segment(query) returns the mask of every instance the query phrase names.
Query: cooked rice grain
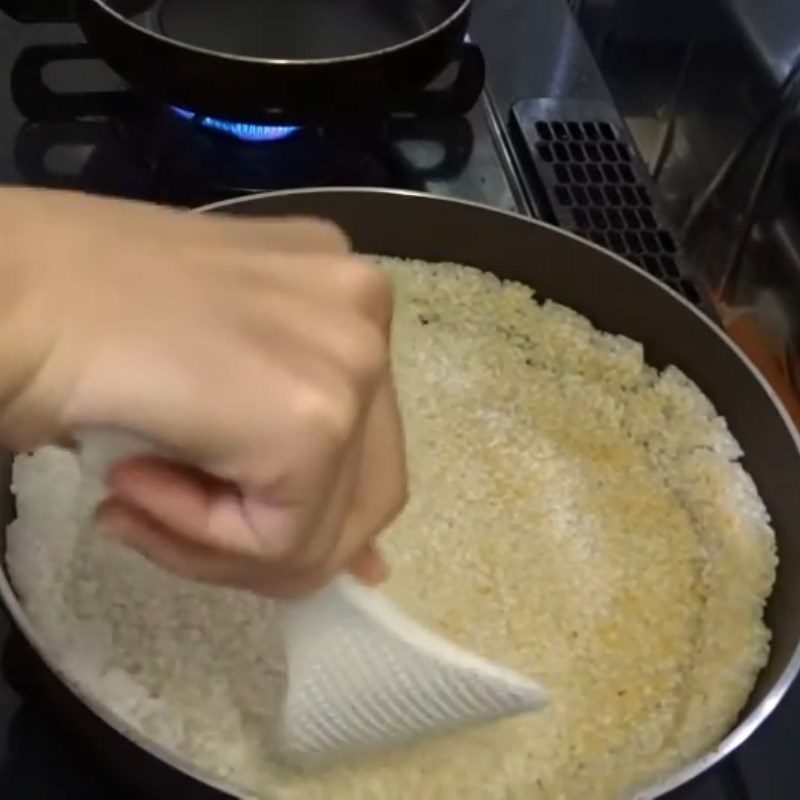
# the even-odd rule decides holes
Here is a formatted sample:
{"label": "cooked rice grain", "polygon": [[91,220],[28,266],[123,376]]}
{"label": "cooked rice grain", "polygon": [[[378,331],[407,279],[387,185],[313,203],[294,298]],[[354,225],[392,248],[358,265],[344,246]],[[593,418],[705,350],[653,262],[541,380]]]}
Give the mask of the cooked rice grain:
{"label": "cooked rice grain", "polygon": [[279,698],[282,663],[270,626],[271,603],[247,595],[178,581],[88,531],[89,498],[73,456],[51,448],[16,460],[15,483],[20,517],[10,531],[10,566],[29,613],[83,685],[142,731],[210,771],[266,797],[311,799],[476,798],[615,800],[714,744],[732,725],[768,655],[769,633],[761,618],[777,567],[774,534],[754,484],[737,461],[742,452],[722,419],[694,384],[673,367],[659,373],[645,364],[640,344],[597,331],[578,313],[553,303],[537,304],[528,288],[464,267],[383,260],[396,285],[394,363],[408,437],[412,500],[384,540],[395,570],[387,590],[408,612],[464,645],[539,679],[552,690],[553,702],[544,713],[501,723],[312,775],[284,772],[265,759],[271,720]]}

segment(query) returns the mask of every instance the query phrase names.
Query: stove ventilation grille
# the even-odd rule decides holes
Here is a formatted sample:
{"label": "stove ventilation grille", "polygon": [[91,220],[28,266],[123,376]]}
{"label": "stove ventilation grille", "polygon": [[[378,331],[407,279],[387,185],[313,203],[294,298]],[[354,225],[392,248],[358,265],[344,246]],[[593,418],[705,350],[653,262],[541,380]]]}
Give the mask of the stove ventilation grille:
{"label": "stove ventilation grille", "polygon": [[701,298],[694,284],[686,275],[675,238],[661,219],[653,199],[653,187],[645,167],[620,124],[614,121],[611,110],[600,104],[544,99],[523,102],[514,107],[512,118],[514,134],[522,138],[523,151],[531,162],[556,221],[559,225],[635,263],[694,303],[701,304]]}

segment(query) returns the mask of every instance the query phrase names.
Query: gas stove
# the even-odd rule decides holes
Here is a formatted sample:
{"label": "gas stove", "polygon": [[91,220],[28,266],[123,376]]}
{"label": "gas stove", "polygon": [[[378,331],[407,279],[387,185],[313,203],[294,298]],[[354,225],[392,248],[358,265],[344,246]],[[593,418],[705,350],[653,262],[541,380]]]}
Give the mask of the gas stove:
{"label": "gas stove", "polygon": [[[626,256],[700,306],[709,308],[687,270],[675,235],[662,216],[657,192],[564,0],[479,0],[475,5],[470,39],[482,50],[488,69],[485,88],[473,110],[463,115],[393,116],[319,124],[262,126],[235,119],[218,119],[184,108],[173,108],[131,90],[94,57],[69,17],[68,4],[52,0],[0,0],[0,67],[0,183],[66,188],[191,208],[236,195],[309,186],[369,186],[411,189],[464,199],[548,220]],[[119,780],[85,743],[76,739],[37,694],[28,676],[25,649],[0,615],[0,646],[3,656],[0,678],[0,797],[4,800],[52,800],[65,797],[149,799]],[[792,742],[800,739],[800,689],[794,688],[763,727],[734,756],[690,786],[670,795],[671,800],[788,800],[800,797],[800,770],[793,759]]]}

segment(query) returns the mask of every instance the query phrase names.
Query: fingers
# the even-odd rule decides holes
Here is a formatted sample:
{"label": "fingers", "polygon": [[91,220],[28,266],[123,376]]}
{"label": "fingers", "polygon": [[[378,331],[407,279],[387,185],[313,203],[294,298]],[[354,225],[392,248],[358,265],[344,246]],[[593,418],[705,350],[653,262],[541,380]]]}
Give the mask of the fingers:
{"label": "fingers", "polygon": [[240,556],[265,559],[280,559],[292,550],[294,533],[291,513],[284,507],[264,506],[258,534],[247,516],[240,493],[234,485],[210,477],[200,471],[155,458],[143,458],[123,461],[114,466],[108,476],[108,484],[113,496],[126,505],[140,510],[157,523],[194,545]]}
{"label": "fingers", "polygon": [[405,501],[405,475],[403,467],[402,433],[391,383],[387,377],[378,391],[367,418],[363,436],[341,464],[336,485],[319,512],[306,518],[314,521],[304,527],[295,508],[270,503],[267,497],[245,499],[234,485],[210,477],[199,471],[155,458],[130,459],[119,463],[109,472],[108,483],[113,497],[102,506],[98,516],[104,527],[152,561],[182,577],[217,584],[239,585],[270,596],[288,596],[305,593],[323,584],[343,568],[371,586],[384,581],[389,569],[374,545],[374,538],[397,513]]}
{"label": "fingers", "polygon": [[[330,577],[325,571],[295,573],[281,566],[269,568],[263,563],[254,568],[254,561],[246,557],[237,557],[213,547],[203,547],[161,524],[144,512],[119,500],[106,500],[97,511],[97,521],[106,534],[124,544],[163,569],[185,579],[214,585],[237,586],[271,597],[294,597],[304,595],[322,586]],[[375,547],[370,545],[350,564],[349,572],[368,586],[377,586],[388,578],[390,568]]]}
{"label": "fingers", "polygon": [[110,499],[101,504],[96,515],[98,524],[107,535],[119,541],[163,569],[185,579],[214,585],[231,586],[249,590],[272,597],[292,597],[304,595],[322,586],[324,582],[309,575],[293,575],[282,569],[270,570],[254,567],[254,559],[236,556],[216,548],[206,548],[187,540],[181,535],[163,526],[144,512],[116,499]]}
{"label": "fingers", "polygon": [[[310,583],[318,583],[330,576],[326,567],[351,500],[354,474],[360,466],[360,448],[352,448],[341,466],[336,484],[328,499],[317,493],[319,508],[302,509],[270,499],[268,491],[257,497],[253,494],[244,497],[235,485],[209,476],[203,472],[158,458],[146,457],[123,460],[113,467],[106,478],[112,498],[102,509],[103,521],[108,525],[123,524],[129,540],[131,531],[139,532],[137,549],[174,572],[198,578],[196,564],[199,553],[206,558],[216,553],[226,563],[232,558],[251,562],[252,571],[261,571],[266,591],[272,582],[271,573],[277,571],[286,576],[303,577]],[[214,583],[216,571],[203,569]],[[181,554],[185,554],[187,561],[181,564]]]}
{"label": "fingers", "polygon": [[[284,553],[280,566],[288,571],[305,574],[314,580],[323,582],[332,575],[331,558],[338,545],[340,535],[352,501],[354,481],[360,467],[361,448],[360,435],[336,466],[333,485],[325,495],[318,491],[311,495],[313,501],[305,511],[294,515],[294,537],[291,549]],[[244,500],[247,517],[256,530],[267,533],[272,520],[269,515],[271,511],[269,497],[259,497],[254,493],[248,493]]]}
{"label": "fingers", "polygon": [[335,571],[357,563],[361,554],[369,551],[375,539],[395,518],[405,505],[407,498],[407,480],[403,428],[390,375],[387,373],[378,389],[367,416],[360,467],[354,486],[349,512],[335,552],[331,557],[330,568]]}
{"label": "fingers", "polygon": [[188,579],[212,583],[225,583],[227,578],[233,575],[228,558],[221,558],[218,550],[202,547],[187,541],[154,520],[141,510],[114,499],[104,501],[98,509],[96,515],[97,521],[106,534],[120,541],[168,571]]}
{"label": "fingers", "polygon": [[[384,340],[388,340],[393,310],[393,292],[390,280],[367,259],[344,253],[319,255],[297,252],[291,252],[267,255],[263,252],[254,251],[240,254],[236,265],[247,274],[246,290],[251,293],[255,289],[266,302],[291,298],[296,302],[313,305],[316,312],[325,312],[348,320],[345,331],[355,322],[360,333],[366,325],[374,327]],[[324,326],[324,320],[319,320],[319,331],[325,330],[327,335],[337,335],[338,327]],[[313,337],[320,344],[325,344],[326,337]],[[281,295],[276,295],[275,288],[281,289]]]}

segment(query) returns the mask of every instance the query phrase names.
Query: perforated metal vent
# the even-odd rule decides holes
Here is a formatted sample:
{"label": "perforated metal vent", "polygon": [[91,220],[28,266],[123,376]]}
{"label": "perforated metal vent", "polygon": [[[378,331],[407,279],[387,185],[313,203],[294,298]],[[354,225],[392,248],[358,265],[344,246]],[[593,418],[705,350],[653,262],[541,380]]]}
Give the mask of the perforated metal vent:
{"label": "perforated metal vent", "polygon": [[634,262],[696,304],[701,304],[701,297],[692,281],[686,276],[674,236],[660,218],[653,197],[653,188],[646,170],[622,126],[615,121],[613,111],[602,104],[542,99],[517,103],[512,112],[513,129],[522,146],[523,152],[533,167],[556,222],[562,227],[578,234]]}

